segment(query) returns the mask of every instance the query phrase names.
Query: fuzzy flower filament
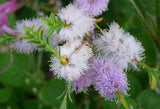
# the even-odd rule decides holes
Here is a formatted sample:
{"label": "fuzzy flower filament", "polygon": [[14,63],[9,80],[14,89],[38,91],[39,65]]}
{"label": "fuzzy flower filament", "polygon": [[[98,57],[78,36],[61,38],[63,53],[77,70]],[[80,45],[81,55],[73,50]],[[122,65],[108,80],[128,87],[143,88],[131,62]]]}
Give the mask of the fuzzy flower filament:
{"label": "fuzzy flower filament", "polygon": [[114,100],[118,97],[117,92],[118,91],[122,93],[123,94],[127,94],[128,86],[127,78],[125,73],[123,73],[123,70],[119,68],[117,68],[119,67],[110,60],[98,59],[97,58],[94,62],[93,67],[95,70],[94,84],[95,88],[105,99],[110,100]]}
{"label": "fuzzy flower filament", "polygon": [[92,56],[92,52],[91,48],[86,45],[88,44],[85,44],[81,45],[81,40],[78,39],[72,42],[73,43],[68,43],[64,45],[59,48],[60,50],[60,56],[64,57],[64,59],[67,59],[67,63],[66,63],[63,65],[59,59],[54,57],[51,58],[51,63],[50,68],[51,66],[50,70],[55,72],[53,73],[59,78],[63,78],[68,81],[70,81],[77,80],[84,72],[84,71],[88,69],[88,59]]}
{"label": "fuzzy flower filament", "polygon": [[108,31],[104,31],[102,36],[101,37],[94,41],[94,45],[95,44],[98,51],[102,54],[104,58],[113,60],[114,64],[115,63],[121,68],[125,70],[133,68],[138,71],[137,64],[136,60],[140,62],[141,61],[144,59],[144,51],[145,51],[142,45],[138,40],[128,33],[123,30],[117,23],[112,23]]}
{"label": "fuzzy flower filament", "polygon": [[75,0],[75,3],[78,7],[79,8],[85,12],[83,13],[87,13],[85,14],[93,16],[97,16],[101,14],[102,14],[103,11],[106,11],[108,6],[109,0]]}
{"label": "fuzzy flower filament", "polygon": [[62,20],[64,23],[65,21],[64,26],[61,30],[57,37],[58,37],[62,40],[72,41],[73,40],[79,38],[83,38],[84,35],[89,32],[91,27],[93,27],[95,22],[94,21],[96,20],[84,14],[82,10],[78,9],[74,4],[69,4],[69,5],[64,8],[63,8],[59,11],[58,15]]}

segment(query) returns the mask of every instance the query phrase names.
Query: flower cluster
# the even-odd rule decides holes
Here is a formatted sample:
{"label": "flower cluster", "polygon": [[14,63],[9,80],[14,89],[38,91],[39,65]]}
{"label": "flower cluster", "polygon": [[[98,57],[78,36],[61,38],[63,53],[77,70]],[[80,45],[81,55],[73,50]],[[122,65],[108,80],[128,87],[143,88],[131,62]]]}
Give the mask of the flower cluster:
{"label": "flower cluster", "polygon": [[[110,100],[114,100],[118,97],[117,92],[119,92],[123,94],[127,94],[128,89],[129,89],[126,72],[132,68],[137,69],[137,62],[144,60],[144,49],[139,41],[131,35],[123,30],[118,24],[114,22],[109,26],[109,30],[101,30],[102,34],[99,35],[95,33],[94,29],[96,24],[95,16],[102,14],[102,12],[107,10],[109,0],[75,0],[74,3],[67,6],[58,11],[57,16],[52,18],[44,17],[48,20],[43,20],[43,23],[40,21],[44,18],[37,18],[26,20],[19,21],[16,23],[16,27],[15,31],[17,36],[22,36],[27,33],[24,26],[30,27],[34,27],[34,31],[39,31],[39,27],[43,27],[44,33],[44,40],[49,40],[48,45],[43,44],[50,49],[53,54],[50,61],[50,71],[54,71],[54,76],[61,79],[64,79],[68,82],[73,82],[72,90],[79,94],[82,90],[87,91],[91,84],[94,86],[95,90],[99,92],[105,99]],[[15,39],[10,47],[20,53],[32,53],[35,51],[41,51],[41,49],[37,48],[38,44],[42,42],[41,39],[34,40],[35,44],[30,44],[28,40],[21,38]],[[54,33],[48,36],[48,33]],[[31,32],[33,35],[35,34]],[[55,51],[57,51],[55,55]]]}

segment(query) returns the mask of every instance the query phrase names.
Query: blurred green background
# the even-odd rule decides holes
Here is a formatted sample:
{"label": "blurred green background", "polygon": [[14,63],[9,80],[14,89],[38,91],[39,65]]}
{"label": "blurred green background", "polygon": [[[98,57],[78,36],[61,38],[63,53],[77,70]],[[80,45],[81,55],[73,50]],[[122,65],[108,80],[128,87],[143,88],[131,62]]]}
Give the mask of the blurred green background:
{"label": "blurred green background", "polygon": [[[39,53],[35,53],[30,55],[18,54],[19,53],[10,52],[8,45],[0,46],[0,109],[58,109],[63,99],[56,99],[64,90],[66,84],[64,80],[59,80],[55,78],[50,76],[52,72],[49,72],[49,66],[50,54],[46,52]],[[139,40],[141,41],[146,51],[145,52],[146,58],[145,63],[151,67],[154,68],[158,66],[160,62],[158,58],[158,49],[160,49],[156,44],[154,40],[146,28],[142,20],[137,13],[133,7],[129,0],[110,0],[108,11],[104,12],[103,15],[97,17],[102,17],[105,19],[99,23],[100,27],[104,29],[107,28],[110,23],[114,21],[120,24],[125,30],[129,32]],[[128,80],[130,85],[130,89],[128,93],[129,97],[126,98],[128,103],[133,106],[133,109],[160,109],[160,90],[159,83],[153,91],[150,88],[147,71],[142,70],[138,72],[128,71]],[[17,20],[36,17],[37,16],[42,16],[43,14],[48,15],[51,11],[56,12],[61,6],[65,6],[72,1],[69,0],[33,0],[22,8],[18,10],[14,13],[8,16],[11,28],[13,28]],[[74,92],[72,95],[73,103],[68,102],[68,109],[124,109],[122,105],[118,103],[113,102],[104,100],[97,92],[96,93],[92,87],[88,94],[81,93],[77,95]],[[156,15],[160,16],[160,12],[156,13],[156,0],[134,0],[144,15],[147,20],[149,24],[150,28],[156,28],[157,24]],[[0,3],[3,3],[9,0],[0,0]],[[160,81],[157,81],[158,84]]]}

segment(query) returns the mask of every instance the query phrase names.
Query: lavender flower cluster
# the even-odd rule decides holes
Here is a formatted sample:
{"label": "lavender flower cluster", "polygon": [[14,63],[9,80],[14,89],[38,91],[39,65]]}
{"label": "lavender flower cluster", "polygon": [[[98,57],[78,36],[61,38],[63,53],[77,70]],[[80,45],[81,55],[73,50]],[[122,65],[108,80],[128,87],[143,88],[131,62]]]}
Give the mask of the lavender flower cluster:
{"label": "lavender flower cluster", "polygon": [[[52,47],[57,49],[57,51],[60,50],[60,56],[64,56],[68,59],[68,63],[66,65],[62,65],[61,61],[55,57],[51,57],[50,71],[54,71],[54,75],[58,78],[62,78],[68,81],[73,81],[72,91],[79,93],[83,91],[87,92],[88,88],[92,85],[94,86],[95,90],[97,90],[101,96],[108,100],[115,100],[117,97],[117,90],[123,94],[127,94],[129,87],[127,76],[127,70],[133,69],[138,70],[137,63],[144,59],[144,49],[139,41],[131,35],[123,30],[118,24],[114,22],[110,25],[108,30],[102,30],[102,34],[95,34],[94,30],[96,23],[95,16],[101,15],[105,11],[108,9],[109,0],[75,0],[75,1],[59,11],[57,15],[61,18],[63,22],[65,22],[68,26],[62,28],[59,34],[55,33],[50,37],[50,42]],[[35,18],[33,19],[18,21],[16,25],[14,32],[17,36],[25,33],[23,26],[31,27],[35,24],[35,31],[41,26],[43,27],[45,36],[47,36],[47,26],[41,22],[41,18]],[[38,49],[37,50],[36,45],[27,43],[27,40],[23,39],[17,39],[9,46],[16,51],[20,53],[24,53],[28,54],[38,50],[38,51],[42,51]],[[59,42],[65,41],[66,43],[60,46]],[[2,10],[0,7],[0,12]],[[2,25],[0,22],[0,27]],[[1,21],[1,15],[0,18]]]}

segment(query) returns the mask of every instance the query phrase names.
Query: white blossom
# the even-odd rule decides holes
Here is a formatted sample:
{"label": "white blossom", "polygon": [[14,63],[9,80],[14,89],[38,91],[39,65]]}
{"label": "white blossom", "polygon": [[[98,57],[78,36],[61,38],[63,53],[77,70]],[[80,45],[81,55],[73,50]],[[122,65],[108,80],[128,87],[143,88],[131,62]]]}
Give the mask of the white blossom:
{"label": "white blossom", "polygon": [[51,63],[50,68],[51,66],[50,70],[55,72],[53,73],[59,78],[63,78],[68,81],[70,81],[77,80],[83,73],[83,71],[88,69],[88,59],[92,56],[92,52],[91,48],[86,44],[88,43],[83,44],[82,45],[81,40],[77,40],[79,39],[75,40],[71,43],[71,42],[64,45],[60,47],[60,54],[61,56],[65,56],[68,60],[70,62],[66,65],[62,65],[59,59],[54,57],[51,58]]}
{"label": "white blossom", "polygon": [[110,25],[110,29],[108,31],[104,31],[100,38],[94,41],[94,43],[99,52],[106,58],[113,60],[119,67],[125,70],[132,68],[134,68],[138,70],[137,67],[137,62],[135,61],[142,61],[144,58],[144,51],[145,51],[143,47],[142,46],[141,42],[140,42],[135,38],[131,35],[123,30],[117,23],[113,23]]}
{"label": "white blossom", "polygon": [[84,14],[82,10],[78,9],[77,7],[72,4],[70,4],[64,8],[61,9],[58,14],[62,20],[62,21],[67,23],[69,25],[65,27],[61,29],[61,30],[58,36],[61,38],[59,39],[68,40],[74,40],[76,38],[81,37],[81,38],[86,34],[84,33],[88,33],[90,30],[90,28],[94,26],[94,21],[96,21],[92,18]]}

